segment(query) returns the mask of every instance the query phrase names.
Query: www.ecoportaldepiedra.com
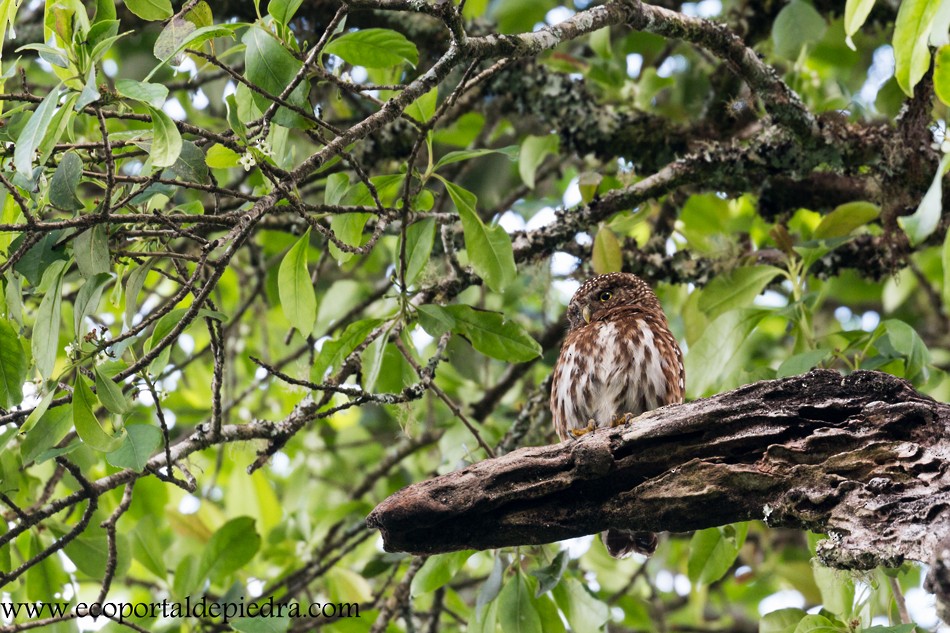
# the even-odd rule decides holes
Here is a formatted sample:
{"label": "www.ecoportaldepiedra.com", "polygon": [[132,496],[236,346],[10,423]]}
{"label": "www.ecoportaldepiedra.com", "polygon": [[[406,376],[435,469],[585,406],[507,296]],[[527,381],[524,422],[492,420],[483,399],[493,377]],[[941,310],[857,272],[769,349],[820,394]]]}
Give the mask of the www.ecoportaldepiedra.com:
{"label": "www.ecoportaldepiedra.com", "polygon": [[191,618],[219,620],[225,623],[238,618],[324,618],[331,619],[360,617],[358,603],[315,602],[307,604],[276,602],[272,596],[262,601],[246,602],[242,599],[234,602],[210,600],[203,596],[194,600],[189,595],[184,601],[136,602],[71,603],[67,602],[0,602],[0,618],[5,622],[51,618],[62,619],[69,616],[98,618],[103,617],[120,623],[127,620],[153,618]]}

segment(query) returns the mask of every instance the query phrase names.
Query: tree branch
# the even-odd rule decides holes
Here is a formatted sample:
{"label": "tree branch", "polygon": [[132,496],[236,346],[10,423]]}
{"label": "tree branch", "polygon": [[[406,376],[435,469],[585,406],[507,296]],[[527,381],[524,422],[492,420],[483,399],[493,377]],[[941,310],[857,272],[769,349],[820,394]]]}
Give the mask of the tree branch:
{"label": "tree branch", "polygon": [[757,383],[710,398],[652,411],[619,428],[594,432],[574,441],[549,446],[526,448],[403,489],[379,504],[367,519],[367,525],[381,530],[386,550],[428,554],[465,549],[546,543],[614,528],[681,532],[752,519],[765,519],[769,526],[803,528],[831,535],[819,546],[819,556],[829,564],[852,569],[899,565],[905,558],[931,562],[950,525],[950,478],[948,474],[950,407],[915,391],[907,382],[884,373],[860,371],[845,377],[831,370],[815,370],[803,376]]}

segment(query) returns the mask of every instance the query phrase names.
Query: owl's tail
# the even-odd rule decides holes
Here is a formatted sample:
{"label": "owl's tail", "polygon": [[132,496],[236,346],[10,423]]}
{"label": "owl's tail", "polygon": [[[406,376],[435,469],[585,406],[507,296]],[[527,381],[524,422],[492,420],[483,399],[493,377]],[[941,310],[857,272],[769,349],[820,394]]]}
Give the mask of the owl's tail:
{"label": "owl's tail", "polygon": [[601,537],[603,542],[611,556],[618,559],[625,558],[634,553],[649,557],[655,552],[657,545],[657,534],[650,532],[636,532],[613,529],[602,532]]}

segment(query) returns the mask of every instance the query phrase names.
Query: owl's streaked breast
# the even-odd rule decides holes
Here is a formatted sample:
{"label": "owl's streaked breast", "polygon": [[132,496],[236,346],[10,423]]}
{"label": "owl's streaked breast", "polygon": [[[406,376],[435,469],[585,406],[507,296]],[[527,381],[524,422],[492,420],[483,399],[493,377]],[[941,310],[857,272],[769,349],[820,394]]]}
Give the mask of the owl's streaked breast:
{"label": "owl's streaked breast", "polygon": [[[585,428],[591,419],[596,427],[609,426],[617,417],[627,413],[635,415],[682,399],[682,390],[679,386],[679,372],[677,367],[666,367],[661,350],[675,344],[671,336],[654,336],[654,325],[641,318],[616,318],[588,323],[570,331],[564,343],[552,386],[551,408],[554,413],[556,431],[565,440],[572,428]],[[675,357],[680,357],[676,346]]]}

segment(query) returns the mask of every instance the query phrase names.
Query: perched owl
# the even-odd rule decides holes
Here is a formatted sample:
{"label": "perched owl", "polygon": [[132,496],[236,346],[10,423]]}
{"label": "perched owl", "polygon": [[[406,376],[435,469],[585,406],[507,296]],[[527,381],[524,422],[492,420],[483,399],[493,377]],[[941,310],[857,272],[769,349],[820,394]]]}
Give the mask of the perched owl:
{"label": "perched owl", "polygon": [[[577,290],[570,302],[567,313],[569,328],[554,370],[550,402],[555,429],[562,441],[597,428],[622,424],[626,414],[636,415],[661,406],[684,401],[685,374],[681,350],[670,329],[656,295],[642,279],[630,273],[611,273],[591,278]],[[608,530],[601,535],[611,556],[622,558],[634,552],[650,555],[656,548],[656,535],[651,533]]]}

